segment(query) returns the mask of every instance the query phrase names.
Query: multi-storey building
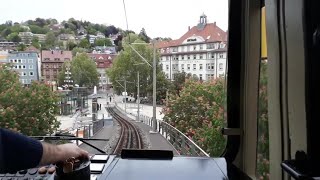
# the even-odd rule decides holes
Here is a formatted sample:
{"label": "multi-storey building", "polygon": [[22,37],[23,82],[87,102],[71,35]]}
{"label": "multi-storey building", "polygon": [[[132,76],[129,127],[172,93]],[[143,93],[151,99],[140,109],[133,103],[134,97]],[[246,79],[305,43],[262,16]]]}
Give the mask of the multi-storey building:
{"label": "multi-storey building", "polygon": [[33,38],[36,38],[34,37],[38,38],[39,42],[43,43],[44,41],[45,43],[46,38],[46,34],[34,34],[31,32],[20,32],[19,35],[21,39],[21,41],[25,43],[26,44],[30,44]]}
{"label": "multi-storey building", "polygon": [[207,18],[204,14],[200,17],[200,21],[198,25],[191,28],[189,27],[187,32],[180,38],[176,40],[168,41],[163,41],[159,42],[156,46],[160,52],[160,63],[164,72],[165,72],[168,79],[174,79],[174,74],[178,72],[184,72],[192,74],[193,76],[197,76],[200,80],[207,80],[219,77],[224,76],[226,72],[226,55],[227,50],[226,45],[227,37],[227,33],[217,26],[215,22],[213,23],[207,23]]}
{"label": "multi-storey building", "polygon": [[105,90],[111,86],[111,82],[106,73],[107,68],[111,68],[113,61],[117,55],[115,54],[102,54],[88,53],[88,56],[95,62],[97,66],[97,70],[99,74],[99,88],[103,90]]}
{"label": "multi-storey building", "polygon": [[39,81],[40,77],[39,70],[40,55],[36,52],[22,51],[24,52],[11,52],[9,53],[7,58],[7,62],[11,64],[12,69],[20,74],[20,82],[25,85],[29,85],[34,81]]}
{"label": "multi-storey building", "polygon": [[42,51],[41,61],[42,63],[42,75],[45,82],[50,82],[48,83],[57,82],[58,75],[62,68],[63,63],[67,61],[71,61],[72,59],[72,52],[70,51],[53,50],[49,51],[48,50],[46,51]]}

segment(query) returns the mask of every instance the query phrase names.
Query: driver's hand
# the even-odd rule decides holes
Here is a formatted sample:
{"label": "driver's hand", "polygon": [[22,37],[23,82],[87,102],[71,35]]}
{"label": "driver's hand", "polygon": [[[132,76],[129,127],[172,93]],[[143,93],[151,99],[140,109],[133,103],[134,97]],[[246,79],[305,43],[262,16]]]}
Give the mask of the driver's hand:
{"label": "driver's hand", "polygon": [[77,145],[73,144],[69,143],[71,144],[66,144],[58,145],[58,148],[61,153],[58,154],[60,154],[59,161],[64,161],[72,157],[77,158],[82,158],[89,159],[89,155],[88,152],[78,147]]}

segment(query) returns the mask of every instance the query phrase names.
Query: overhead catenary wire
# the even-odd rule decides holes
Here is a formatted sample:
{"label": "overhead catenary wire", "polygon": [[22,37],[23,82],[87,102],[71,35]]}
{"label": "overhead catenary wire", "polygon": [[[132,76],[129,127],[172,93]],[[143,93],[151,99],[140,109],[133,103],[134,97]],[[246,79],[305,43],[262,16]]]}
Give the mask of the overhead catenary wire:
{"label": "overhead catenary wire", "polygon": [[126,12],[125,0],[123,0],[123,4],[125,16],[126,22],[127,33],[129,42],[130,44],[130,38],[128,24],[127,11]]}

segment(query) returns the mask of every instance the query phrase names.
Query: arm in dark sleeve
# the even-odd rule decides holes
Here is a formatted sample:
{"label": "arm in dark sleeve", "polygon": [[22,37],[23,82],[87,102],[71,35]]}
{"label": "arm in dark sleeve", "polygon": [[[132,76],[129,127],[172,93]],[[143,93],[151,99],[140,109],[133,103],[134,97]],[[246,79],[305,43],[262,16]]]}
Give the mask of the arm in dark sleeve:
{"label": "arm in dark sleeve", "polygon": [[43,148],[41,142],[11,131],[0,128],[0,173],[13,172],[20,170],[36,167],[40,163],[42,156],[43,152]]}

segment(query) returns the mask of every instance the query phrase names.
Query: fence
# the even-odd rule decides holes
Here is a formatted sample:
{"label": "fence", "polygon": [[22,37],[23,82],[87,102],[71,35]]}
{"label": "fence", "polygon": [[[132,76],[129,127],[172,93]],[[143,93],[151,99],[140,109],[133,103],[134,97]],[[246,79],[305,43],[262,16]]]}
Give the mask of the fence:
{"label": "fence", "polygon": [[105,119],[95,120],[92,124],[84,125],[82,126],[77,128],[76,132],[76,136],[78,137],[89,138],[93,136],[98,132],[104,127],[104,123]]}
{"label": "fence", "polygon": [[[180,155],[189,156],[205,156],[209,157],[209,154],[208,154],[203,150],[195,143],[183,133],[174,127],[167,123],[161,120],[156,119],[157,127],[157,131],[169,142],[170,142]],[[144,115],[140,115],[140,119],[143,123],[148,125],[153,128],[153,123],[152,118]],[[115,106],[121,113],[125,114],[124,110],[120,107],[119,107],[116,102]],[[130,113],[132,116],[137,117],[137,114],[132,114]]]}

